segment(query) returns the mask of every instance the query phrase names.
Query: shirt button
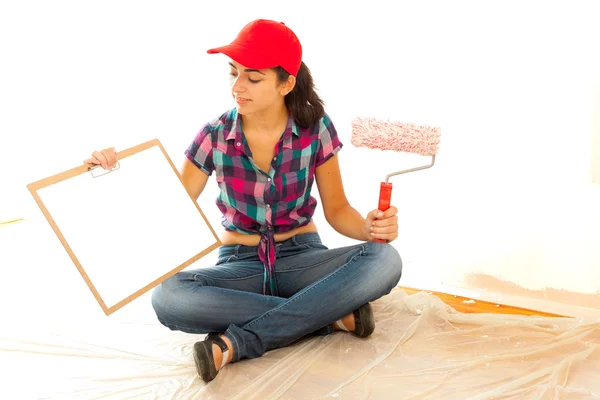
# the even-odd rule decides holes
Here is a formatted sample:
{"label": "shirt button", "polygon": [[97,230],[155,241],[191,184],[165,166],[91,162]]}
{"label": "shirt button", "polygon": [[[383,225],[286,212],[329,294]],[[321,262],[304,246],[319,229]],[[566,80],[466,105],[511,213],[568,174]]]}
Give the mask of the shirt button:
{"label": "shirt button", "polygon": [[277,160],[277,156],[276,155],[273,159],[273,160]]}
{"label": "shirt button", "polygon": [[270,183],[271,179],[272,178],[267,178],[267,182],[268,180]]}
{"label": "shirt button", "polygon": [[242,143],[238,142],[236,144],[238,147],[242,145],[240,144]]}
{"label": "shirt button", "polygon": [[266,207],[269,208],[271,207],[270,204],[266,204]]}

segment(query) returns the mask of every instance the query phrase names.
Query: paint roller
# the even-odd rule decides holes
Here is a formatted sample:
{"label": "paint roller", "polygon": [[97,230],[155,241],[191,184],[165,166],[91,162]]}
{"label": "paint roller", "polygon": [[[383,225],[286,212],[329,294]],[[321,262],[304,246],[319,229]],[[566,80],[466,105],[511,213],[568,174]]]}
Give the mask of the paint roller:
{"label": "paint roller", "polygon": [[[434,165],[440,139],[440,128],[428,125],[419,125],[412,123],[405,123],[394,121],[363,117],[357,117],[351,122],[352,127],[351,142],[355,147],[364,147],[372,149],[389,150],[399,152],[415,153],[424,156],[431,156],[431,164],[389,173],[380,185],[378,209],[385,212],[390,206],[392,190],[392,184],[388,180],[393,176],[430,168]],[[381,239],[374,239],[379,242],[386,242]]]}

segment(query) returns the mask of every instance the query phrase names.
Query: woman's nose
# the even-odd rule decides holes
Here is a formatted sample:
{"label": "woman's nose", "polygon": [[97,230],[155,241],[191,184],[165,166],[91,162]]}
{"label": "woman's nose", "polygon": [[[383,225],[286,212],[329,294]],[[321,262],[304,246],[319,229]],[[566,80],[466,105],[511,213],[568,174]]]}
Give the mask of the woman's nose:
{"label": "woman's nose", "polygon": [[235,77],[237,78],[233,78],[231,83],[232,89],[235,92],[244,92],[245,90],[246,89],[241,80],[240,77]]}

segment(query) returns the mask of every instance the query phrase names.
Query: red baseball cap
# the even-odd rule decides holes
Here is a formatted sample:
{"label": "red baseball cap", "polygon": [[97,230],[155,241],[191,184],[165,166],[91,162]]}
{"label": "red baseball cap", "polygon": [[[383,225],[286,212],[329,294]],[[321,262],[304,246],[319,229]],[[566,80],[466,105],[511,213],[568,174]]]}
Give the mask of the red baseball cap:
{"label": "red baseball cap", "polygon": [[282,22],[262,19],[257,19],[245,25],[231,44],[207,50],[209,54],[223,53],[235,61],[250,69],[264,69],[280,66],[292,75],[296,76],[300,67],[302,59],[302,48],[299,40],[293,31]]}

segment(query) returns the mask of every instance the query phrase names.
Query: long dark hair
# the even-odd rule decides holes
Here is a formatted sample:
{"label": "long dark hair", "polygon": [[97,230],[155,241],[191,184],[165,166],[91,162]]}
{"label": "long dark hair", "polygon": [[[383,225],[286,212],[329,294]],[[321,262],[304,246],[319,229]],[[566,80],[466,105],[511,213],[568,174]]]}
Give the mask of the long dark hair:
{"label": "long dark hair", "polygon": [[[324,103],[316,92],[312,76],[307,66],[302,62],[296,77],[296,83],[294,89],[285,96],[285,104],[290,111],[297,124],[304,128],[306,128],[315,123],[324,116]],[[273,68],[277,74],[278,81],[282,83],[286,82],[290,74],[281,67]]]}

